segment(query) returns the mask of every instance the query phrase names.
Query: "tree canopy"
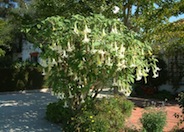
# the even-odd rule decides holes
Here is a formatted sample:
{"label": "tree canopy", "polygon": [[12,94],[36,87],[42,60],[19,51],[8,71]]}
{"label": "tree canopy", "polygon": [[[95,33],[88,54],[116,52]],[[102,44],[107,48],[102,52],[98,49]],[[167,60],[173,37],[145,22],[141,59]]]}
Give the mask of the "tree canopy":
{"label": "tree canopy", "polygon": [[12,32],[13,30],[13,26],[8,24],[8,22],[0,19],[0,57],[5,55],[6,51],[10,51],[11,50],[11,46],[10,45],[12,44],[10,44],[13,40],[13,36]]}
{"label": "tree canopy", "polygon": [[184,54],[183,50],[184,50],[184,19],[182,19],[175,22],[166,24],[164,24],[159,30],[161,31],[162,29],[162,32],[159,32],[153,36],[154,39],[156,43],[154,45],[155,49],[159,50],[157,51],[162,51],[165,55],[169,57],[170,56],[174,56],[180,54]]}
{"label": "tree canopy", "polygon": [[[41,17],[45,18],[51,16],[57,15],[66,17],[70,17],[75,14],[80,14],[86,16],[87,16],[94,13],[97,14],[102,14],[108,18],[116,18],[121,20],[128,28],[138,32],[142,32],[141,35],[142,33],[146,39],[149,36],[153,33],[157,27],[168,21],[171,16],[180,14],[181,13],[184,5],[184,2],[181,0],[148,0],[150,1],[144,0],[97,0],[93,1],[87,0],[53,0],[52,1],[48,0],[38,0],[36,3],[35,8],[38,16]],[[116,7],[117,11],[114,11]]]}

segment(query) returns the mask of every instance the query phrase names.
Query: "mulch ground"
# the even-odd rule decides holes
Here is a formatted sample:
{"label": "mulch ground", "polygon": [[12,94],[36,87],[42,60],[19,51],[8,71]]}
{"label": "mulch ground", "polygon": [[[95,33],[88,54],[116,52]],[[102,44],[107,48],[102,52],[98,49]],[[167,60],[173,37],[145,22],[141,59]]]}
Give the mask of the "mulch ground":
{"label": "mulch ground", "polygon": [[[152,105],[152,104],[156,106],[155,108],[158,109],[163,109],[167,114],[167,123],[165,127],[164,128],[164,132],[172,132],[173,128],[176,126],[179,121],[174,115],[176,113],[182,114],[182,111],[180,107],[179,109],[179,105],[175,102],[170,101],[166,102],[162,101],[148,99],[136,98],[128,98],[135,103],[135,107],[133,111],[132,110],[132,115],[130,117],[126,122],[126,125],[131,128],[136,128],[136,130],[140,130],[142,126],[141,127],[140,118],[141,118],[143,113],[146,111],[145,106],[148,105]],[[184,131],[184,122],[181,126],[180,124],[180,128],[183,128]]]}

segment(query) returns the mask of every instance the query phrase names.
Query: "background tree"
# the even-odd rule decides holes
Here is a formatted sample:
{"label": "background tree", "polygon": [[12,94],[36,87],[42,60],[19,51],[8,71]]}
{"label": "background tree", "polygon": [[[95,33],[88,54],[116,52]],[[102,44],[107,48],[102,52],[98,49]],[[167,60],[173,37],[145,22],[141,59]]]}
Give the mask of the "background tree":
{"label": "background tree", "polygon": [[70,17],[75,14],[80,14],[86,16],[87,16],[94,13],[97,14],[102,14],[108,18],[116,18],[121,20],[128,28],[140,33],[145,37],[142,38],[149,38],[150,41],[152,41],[150,37],[157,31],[156,28],[167,22],[168,22],[169,18],[174,15],[178,15],[178,13],[181,13],[184,3],[182,0],[148,0],[150,1],[142,0],[98,0],[91,2],[93,1],[87,0],[61,0],[54,0],[50,1],[46,0],[39,0],[36,2],[35,9],[37,13],[37,16],[44,18],[51,16],[56,15],[67,17]]}
{"label": "background tree", "polygon": [[[174,90],[177,90],[180,86],[180,84],[184,75],[183,73],[184,69],[183,65],[184,63],[182,60],[183,60],[184,52],[183,53],[184,47],[184,25],[184,20],[182,19],[175,22],[163,25],[162,29],[162,32],[159,32],[158,33],[154,35],[155,41],[156,42],[154,46],[155,51],[160,54],[164,55],[164,57],[168,59],[169,73],[169,78],[168,80],[172,83]],[[160,31],[161,31],[161,29],[159,29]]]}
{"label": "background tree", "polygon": [[5,50],[8,50],[9,49],[9,45],[4,44],[11,40],[11,38],[9,34],[9,33],[11,29],[10,26],[8,29],[8,26],[6,22],[2,20],[0,20],[0,56],[4,56],[5,54]]}
{"label": "background tree", "polygon": [[[26,4],[24,0],[17,0],[13,1],[4,0],[0,1],[0,2],[2,6],[0,8],[1,15],[0,16],[1,17],[0,22],[0,44],[1,56],[3,55],[5,58],[8,57],[12,56],[12,53],[15,52],[20,52],[21,50],[23,35],[21,32],[21,27],[23,23],[25,23],[30,20],[28,16],[32,15]],[[7,51],[7,55],[6,53]],[[27,15],[28,14],[30,15]]]}

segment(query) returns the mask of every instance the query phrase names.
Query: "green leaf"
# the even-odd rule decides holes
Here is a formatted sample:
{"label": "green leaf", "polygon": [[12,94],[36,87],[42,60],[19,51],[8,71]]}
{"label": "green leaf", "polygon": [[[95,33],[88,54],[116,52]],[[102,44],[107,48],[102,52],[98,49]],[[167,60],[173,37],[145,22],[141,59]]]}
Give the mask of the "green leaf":
{"label": "green leaf", "polygon": [[41,27],[41,26],[42,25],[38,24],[36,25],[39,30]]}

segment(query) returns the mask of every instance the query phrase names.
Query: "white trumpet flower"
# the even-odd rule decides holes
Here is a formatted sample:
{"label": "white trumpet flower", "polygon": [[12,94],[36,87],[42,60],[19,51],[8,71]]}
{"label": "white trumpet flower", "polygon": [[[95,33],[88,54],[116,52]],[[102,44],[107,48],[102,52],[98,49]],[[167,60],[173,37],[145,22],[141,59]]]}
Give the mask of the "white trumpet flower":
{"label": "white trumpet flower", "polygon": [[58,59],[58,63],[62,63],[62,61],[60,57]]}
{"label": "white trumpet flower", "polygon": [[124,54],[120,53],[119,56],[120,59],[122,59],[126,56]]}
{"label": "white trumpet flower", "polygon": [[113,81],[112,86],[118,86],[116,79],[114,77]]}
{"label": "white trumpet flower", "polygon": [[161,69],[159,67],[155,67],[155,71],[160,71]]}
{"label": "white trumpet flower", "polygon": [[66,101],[65,102],[63,107],[65,108],[68,108],[68,105]]}
{"label": "white trumpet flower", "polygon": [[79,32],[79,31],[77,27],[77,23],[75,23],[74,26],[74,31],[78,36]]}
{"label": "white trumpet flower", "polygon": [[87,25],[85,25],[84,34],[91,33],[91,29],[89,29]]}
{"label": "white trumpet flower", "polygon": [[42,74],[44,77],[46,75],[45,70],[43,67]]}
{"label": "white trumpet flower", "polygon": [[65,99],[65,93],[62,92],[60,96],[61,101],[62,100]]}
{"label": "white trumpet flower", "polygon": [[117,70],[118,71],[122,70],[121,69],[122,63],[118,62],[117,67],[118,67]]}
{"label": "white trumpet flower", "polygon": [[111,66],[110,67],[114,65],[111,63],[111,58],[109,56],[108,59],[106,61],[107,66]]}
{"label": "white trumpet flower", "polygon": [[74,75],[74,81],[77,81],[78,79],[77,75]]}
{"label": "white trumpet flower", "polygon": [[137,81],[141,80],[143,75],[140,68],[137,69],[136,77],[137,75],[136,79]]}
{"label": "white trumpet flower", "polygon": [[118,86],[122,86],[122,81],[120,80],[118,80]]}
{"label": "white trumpet flower", "polygon": [[117,34],[118,32],[116,26],[112,27],[112,28],[111,32]]}
{"label": "white trumpet flower", "polygon": [[117,14],[119,12],[120,8],[118,6],[114,6],[114,9],[112,10],[114,14]]}
{"label": "white trumpet flower", "polygon": [[83,95],[81,95],[81,100],[82,98],[81,103],[85,103],[85,101]]}
{"label": "white trumpet flower", "polygon": [[57,63],[55,59],[52,60],[52,65],[57,65]]}
{"label": "white trumpet flower", "polygon": [[87,43],[91,40],[87,37],[87,34],[84,35],[83,43]]}
{"label": "white trumpet flower", "polygon": [[128,90],[124,92],[124,95],[127,97],[129,97],[131,93],[131,92],[132,91]]}
{"label": "white trumpet flower", "polygon": [[157,78],[159,75],[158,71],[160,71],[160,68],[156,67],[154,67],[155,69],[153,71],[153,78]]}
{"label": "white trumpet flower", "polygon": [[69,98],[73,98],[74,97],[71,93],[71,91],[69,91]]}
{"label": "white trumpet flower", "polygon": [[58,45],[57,48],[58,53],[61,52],[62,52],[62,46],[60,45]]}
{"label": "white trumpet flower", "polygon": [[48,66],[48,62],[47,64],[46,60],[40,59],[39,63],[43,68],[44,66],[44,68]]}
{"label": "white trumpet flower", "polygon": [[68,40],[67,47],[68,49],[67,50],[68,52],[72,52],[73,51],[71,47],[70,42]]}
{"label": "white trumpet flower", "polygon": [[103,27],[102,36],[105,36],[106,35],[105,30]]}
{"label": "white trumpet flower", "polygon": [[132,64],[131,63],[130,67],[133,68],[137,66],[138,65]]}
{"label": "white trumpet flower", "polygon": [[114,50],[117,52],[119,48],[118,47],[116,41],[114,44]]}
{"label": "white trumpet flower", "polygon": [[155,78],[157,78],[159,76],[158,72],[154,72],[152,77]]}
{"label": "white trumpet flower", "polygon": [[102,57],[103,59],[106,52],[102,50],[98,50],[98,52]]}
{"label": "white trumpet flower", "polygon": [[69,56],[67,55],[65,50],[63,50],[63,56],[61,57],[66,58]]}
{"label": "white trumpet flower", "polygon": [[142,78],[142,76],[137,75],[136,80],[137,81],[141,80]]}
{"label": "white trumpet flower", "polygon": [[145,72],[148,73],[149,73],[150,69],[147,67],[146,66]]}
{"label": "white trumpet flower", "polygon": [[123,45],[123,43],[120,48],[120,52],[123,53],[124,53],[126,49]]}
{"label": "white trumpet flower", "polygon": [[98,50],[94,49],[92,49],[91,52],[93,54],[97,53]]}

